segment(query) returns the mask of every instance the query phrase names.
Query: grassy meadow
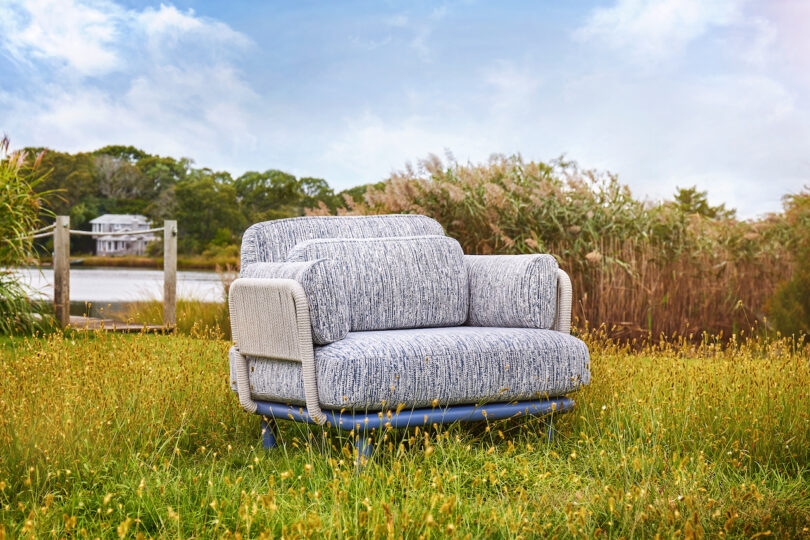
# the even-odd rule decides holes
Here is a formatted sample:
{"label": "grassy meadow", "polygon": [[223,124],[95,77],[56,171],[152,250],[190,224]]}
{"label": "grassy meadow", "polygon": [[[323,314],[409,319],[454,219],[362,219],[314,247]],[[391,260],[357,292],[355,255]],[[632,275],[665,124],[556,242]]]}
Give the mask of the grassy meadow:
{"label": "grassy meadow", "polygon": [[380,433],[371,465],[358,472],[352,462],[350,435],[281,422],[282,448],[266,453],[259,444],[259,417],[242,413],[227,384],[227,342],[195,329],[188,335],[111,335],[100,333],[57,333],[44,338],[0,339],[0,537],[372,537],[531,537],[535,536],[668,537],[810,537],[810,352],[786,340],[747,340],[652,343],[631,348],[586,335],[592,354],[593,384],[575,395],[579,407],[556,420],[558,438],[547,444],[539,419],[524,419]]}

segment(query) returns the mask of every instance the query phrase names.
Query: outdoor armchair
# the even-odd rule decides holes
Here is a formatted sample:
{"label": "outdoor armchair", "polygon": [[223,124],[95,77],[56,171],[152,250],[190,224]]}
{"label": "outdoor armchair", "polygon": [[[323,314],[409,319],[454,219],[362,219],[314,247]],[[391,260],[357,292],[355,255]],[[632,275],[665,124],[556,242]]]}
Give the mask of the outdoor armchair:
{"label": "outdoor armchair", "polygon": [[245,411],[262,415],[263,442],[267,449],[276,445],[273,421],[279,418],[355,431],[359,456],[369,457],[368,435],[373,430],[448,422],[493,419],[524,415],[544,416],[569,411],[575,403],[566,396],[591,380],[587,345],[569,334],[571,313],[571,283],[552,255],[465,256],[458,242],[446,236],[438,222],[421,215],[383,215],[379,216],[304,217],[265,222],[251,226],[243,236],[241,276],[231,285],[229,299],[234,346],[230,350],[231,385]]}

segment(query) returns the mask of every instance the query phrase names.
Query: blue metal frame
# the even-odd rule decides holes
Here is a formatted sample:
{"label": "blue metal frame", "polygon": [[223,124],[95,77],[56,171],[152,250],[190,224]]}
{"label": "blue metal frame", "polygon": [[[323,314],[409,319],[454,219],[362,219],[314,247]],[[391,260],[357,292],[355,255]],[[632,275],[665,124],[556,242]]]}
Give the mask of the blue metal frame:
{"label": "blue metal frame", "polygon": [[[403,428],[439,424],[492,420],[525,416],[544,416],[568,412],[576,405],[573,399],[566,397],[558,397],[545,400],[525,401],[479,405],[460,405],[443,408],[429,408],[365,413],[349,410],[340,411],[324,410],[327,420],[327,425],[348,431],[354,430],[357,437],[356,444],[358,455],[366,459],[370,458],[372,450],[367,432],[380,429]],[[315,424],[305,407],[292,406],[279,403],[258,401],[256,413],[262,415],[262,440],[264,448],[269,449],[277,445],[273,429],[274,421],[282,419]],[[553,428],[550,420],[547,425],[547,435],[549,442],[553,436]]]}

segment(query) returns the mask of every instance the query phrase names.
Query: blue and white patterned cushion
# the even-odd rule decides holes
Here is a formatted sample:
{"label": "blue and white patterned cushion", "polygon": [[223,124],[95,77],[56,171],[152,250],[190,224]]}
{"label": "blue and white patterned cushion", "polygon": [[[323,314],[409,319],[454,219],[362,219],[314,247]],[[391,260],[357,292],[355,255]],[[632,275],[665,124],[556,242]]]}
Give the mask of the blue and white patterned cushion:
{"label": "blue and white patterned cushion", "polygon": [[468,272],[470,289],[470,308],[468,322],[470,326],[523,327],[547,329],[553,326],[556,314],[558,264],[553,256],[544,254],[536,255],[468,255],[464,257]]}
{"label": "blue and white patterned cushion", "polygon": [[255,224],[248,228],[243,236],[241,250],[241,266],[243,273],[250,264],[257,262],[280,262],[285,260],[290,249],[303,240],[323,238],[362,238],[430,235],[445,235],[442,226],[436,221],[426,216],[416,215],[394,214],[390,215],[358,216],[310,216],[269,221]]}
{"label": "blue and white patterned cushion", "polygon": [[467,271],[464,265],[462,249],[456,240],[445,236],[417,236],[413,237],[358,239],[325,239],[304,241],[296,245],[288,254],[288,261],[301,261],[325,258],[333,259],[345,274],[351,315],[351,330],[356,331],[462,325],[467,320],[469,295]]}
{"label": "blue and white patterned cushion", "polygon": [[292,279],[300,283],[306,295],[309,307],[313,339],[314,343],[322,345],[343,339],[350,330],[350,312],[344,275],[333,261],[326,258],[303,262],[255,263],[246,268],[242,276],[246,278],[271,278]]}
{"label": "blue and white patterned cushion", "polygon": [[[439,405],[444,405],[536,399],[567,394],[590,382],[589,350],[582,341],[568,334],[541,329],[478,327],[463,327],[357,332],[352,332],[343,340],[315,349],[316,375],[321,406],[333,409],[345,408],[366,410],[395,409],[400,403],[409,408],[430,407],[435,399]],[[301,405],[305,402],[300,362],[248,357],[251,388],[255,399]],[[235,381],[232,356],[231,381]]]}

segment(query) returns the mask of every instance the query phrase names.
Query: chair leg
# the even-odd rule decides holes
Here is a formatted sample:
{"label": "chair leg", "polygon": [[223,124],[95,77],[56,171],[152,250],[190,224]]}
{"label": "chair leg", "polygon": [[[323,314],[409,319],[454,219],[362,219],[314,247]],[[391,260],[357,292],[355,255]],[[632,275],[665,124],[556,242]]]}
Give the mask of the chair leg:
{"label": "chair leg", "polygon": [[555,435],[554,431],[553,416],[549,416],[544,419],[545,435],[548,444],[552,443]]}
{"label": "chair leg", "polygon": [[371,439],[368,435],[363,432],[359,432],[356,437],[355,446],[357,454],[357,459],[356,464],[361,467],[370,462],[373,451],[373,447]]}
{"label": "chair leg", "polygon": [[277,443],[274,431],[275,429],[275,421],[271,419],[269,421],[263,417],[261,423],[261,431],[262,445],[265,450],[268,450],[277,447]]}

